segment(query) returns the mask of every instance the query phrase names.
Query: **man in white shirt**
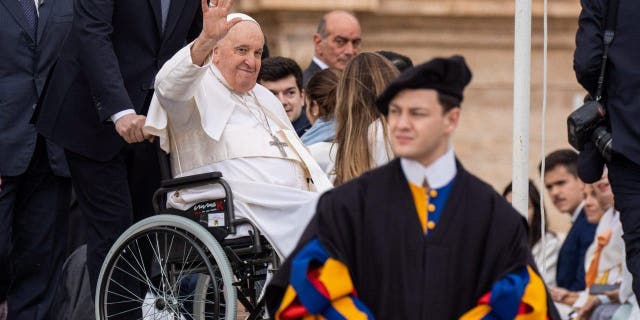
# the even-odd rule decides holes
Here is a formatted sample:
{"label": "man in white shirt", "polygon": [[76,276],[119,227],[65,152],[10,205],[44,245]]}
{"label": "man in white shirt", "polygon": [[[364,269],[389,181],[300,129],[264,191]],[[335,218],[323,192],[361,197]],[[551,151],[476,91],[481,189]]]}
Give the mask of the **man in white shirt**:
{"label": "man in white shirt", "polygon": [[[330,182],[301,143],[277,98],[256,82],[260,68],[264,36],[258,23],[248,15],[235,13],[227,15],[231,1],[224,5],[203,8],[203,31],[195,41],[179,51],[160,71],[156,79],[156,91],[150,107],[145,127],[147,132],[160,137],[161,148],[170,153],[173,175],[177,177],[219,170],[233,189],[236,216],[246,217],[254,222],[281,255],[285,256],[291,251],[313,211],[318,193],[331,187]],[[185,209],[197,202],[222,196],[221,188],[206,186],[173,193],[167,203],[174,208]]]}

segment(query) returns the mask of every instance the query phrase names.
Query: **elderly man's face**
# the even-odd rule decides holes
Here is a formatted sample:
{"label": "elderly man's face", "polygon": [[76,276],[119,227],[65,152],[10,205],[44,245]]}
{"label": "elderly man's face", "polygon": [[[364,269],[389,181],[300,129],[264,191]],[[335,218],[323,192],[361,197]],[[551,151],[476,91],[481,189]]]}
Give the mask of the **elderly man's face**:
{"label": "elderly man's face", "polygon": [[243,21],[232,27],[229,32],[214,48],[214,54],[213,61],[216,66],[221,72],[223,76],[230,86],[235,90],[242,93],[247,92],[255,86],[260,68],[261,64],[261,58],[264,41],[264,37],[260,28],[256,23],[249,21]]}
{"label": "elderly man's face", "polygon": [[359,51],[361,42],[361,30],[358,21],[352,16],[343,12],[336,12],[330,13],[325,17],[326,25],[326,38],[318,34],[314,35],[314,40],[316,56],[326,63],[330,67],[332,67],[343,70],[347,65]]}

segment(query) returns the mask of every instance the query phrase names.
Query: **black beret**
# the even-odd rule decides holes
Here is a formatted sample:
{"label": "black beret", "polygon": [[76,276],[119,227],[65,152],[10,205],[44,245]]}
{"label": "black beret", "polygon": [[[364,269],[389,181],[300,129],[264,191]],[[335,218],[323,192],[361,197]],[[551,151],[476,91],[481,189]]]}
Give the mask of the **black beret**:
{"label": "black beret", "polygon": [[456,98],[462,103],[463,97],[463,90],[469,83],[472,77],[472,74],[465,61],[464,57],[457,55],[447,58],[435,58],[429,61],[406,70],[397,78],[392,81],[389,85],[377,99],[376,104],[381,113],[387,115],[389,102],[401,91],[405,89],[433,89],[443,94]]}

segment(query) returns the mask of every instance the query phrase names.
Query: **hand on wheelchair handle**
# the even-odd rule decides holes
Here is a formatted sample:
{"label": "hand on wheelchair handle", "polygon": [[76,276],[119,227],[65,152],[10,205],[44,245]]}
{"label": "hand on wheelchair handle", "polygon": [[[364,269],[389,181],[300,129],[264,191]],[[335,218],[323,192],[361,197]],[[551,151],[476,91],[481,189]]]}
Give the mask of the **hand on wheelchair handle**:
{"label": "hand on wheelchair handle", "polygon": [[138,115],[131,113],[123,116],[117,120],[116,119],[115,126],[116,130],[121,137],[129,144],[141,142],[150,138],[152,136],[148,133],[144,132],[143,128],[146,118],[144,115]]}

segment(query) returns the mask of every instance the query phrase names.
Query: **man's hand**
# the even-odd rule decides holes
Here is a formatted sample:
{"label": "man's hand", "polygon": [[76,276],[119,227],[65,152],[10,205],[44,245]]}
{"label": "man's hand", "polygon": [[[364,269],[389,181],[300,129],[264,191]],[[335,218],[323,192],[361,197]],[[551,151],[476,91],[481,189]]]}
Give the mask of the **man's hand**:
{"label": "man's hand", "polygon": [[563,288],[557,287],[550,287],[549,290],[553,300],[556,302],[562,302],[562,300],[568,296],[569,292],[568,290]]}
{"label": "man's hand", "polygon": [[115,128],[118,133],[126,142],[130,144],[144,141],[145,139],[149,139],[151,136],[143,131],[143,127],[146,120],[146,117],[142,115],[132,114],[127,114],[118,119],[115,124]]}
{"label": "man's hand", "polygon": [[593,312],[600,303],[600,300],[594,297],[590,297],[584,306],[579,310],[577,319],[582,320],[588,320],[591,316]]}
{"label": "man's hand", "polygon": [[199,65],[203,65],[205,60],[210,54],[217,42],[225,36],[231,27],[242,20],[239,18],[235,18],[231,21],[227,21],[227,17],[234,0],[201,0],[202,13],[203,17],[203,28],[201,33],[195,42],[191,49],[192,63]]}
{"label": "man's hand", "polygon": [[7,318],[8,311],[7,300],[6,300],[1,303],[0,304],[0,320],[6,320]]}
{"label": "man's hand", "polygon": [[613,303],[620,303],[619,292],[621,291],[618,289],[614,289],[616,290],[605,291],[604,294],[605,295],[608,297],[612,304]]}
{"label": "man's hand", "polygon": [[224,37],[228,33],[229,29],[242,20],[240,18],[236,18],[230,21],[227,21],[227,16],[234,1],[235,0],[201,0],[201,4],[203,16],[203,29],[201,35],[203,39],[217,41]]}

